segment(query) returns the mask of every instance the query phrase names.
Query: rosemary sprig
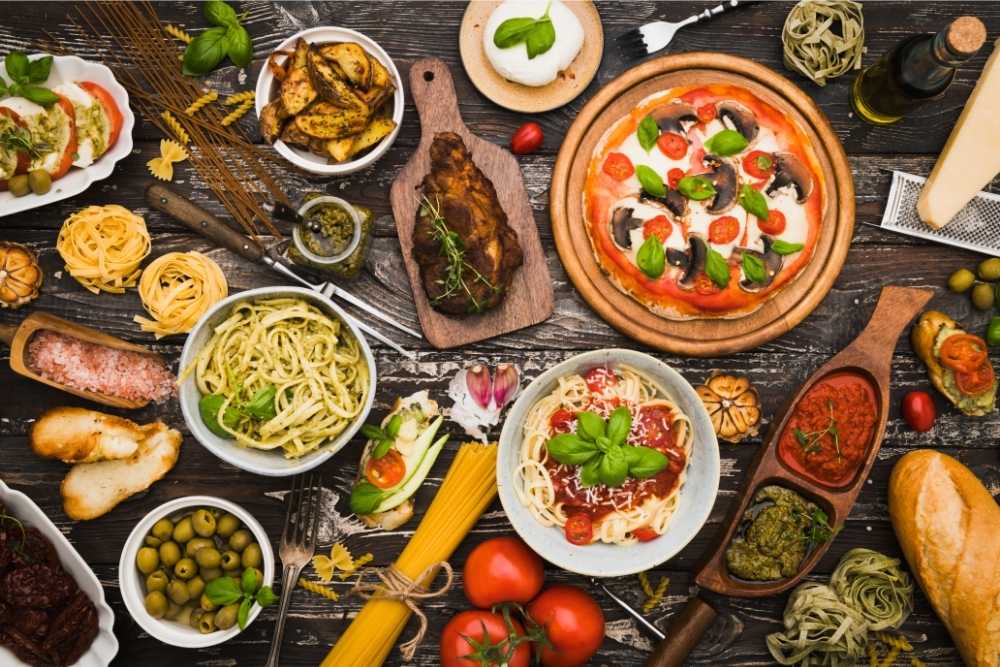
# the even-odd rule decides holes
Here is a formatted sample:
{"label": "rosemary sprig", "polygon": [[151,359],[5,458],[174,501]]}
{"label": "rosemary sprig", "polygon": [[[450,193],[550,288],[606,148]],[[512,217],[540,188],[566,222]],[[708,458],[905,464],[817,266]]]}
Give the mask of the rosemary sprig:
{"label": "rosemary sprig", "polygon": [[32,142],[28,131],[22,128],[9,128],[0,133],[0,145],[10,151],[23,151],[27,153],[32,160],[40,157],[41,153],[49,148],[48,144]]}
{"label": "rosemary sprig", "polygon": [[800,510],[796,510],[802,517],[809,521],[809,523],[805,530],[805,537],[810,545],[818,545],[830,540],[834,535],[835,532],[829,522],[828,515],[821,509],[817,508],[812,513],[807,513]]}
{"label": "rosemary sprig", "polygon": [[834,417],[834,405],[832,400],[828,399],[827,404],[829,412],[829,421],[826,427],[822,430],[809,432],[805,432],[798,428],[793,431],[797,442],[802,448],[806,454],[817,453],[822,450],[820,443],[823,438],[829,435],[833,443],[837,453],[838,460],[843,458],[840,447],[840,437],[836,420]]}
{"label": "rosemary sprig", "polygon": [[446,221],[440,212],[440,202],[436,199],[433,205],[425,195],[421,204],[421,215],[430,219],[432,236],[440,244],[440,252],[447,260],[448,264],[445,277],[437,282],[445,288],[442,293],[432,299],[432,303],[436,304],[461,291],[465,293],[472,302],[471,312],[476,313],[481,312],[483,306],[476,298],[466,281],[465,273],[470,273],[474,282],[481,282],[495,292],[498,288],[465,259],[465,247],[458,233],[448,228]]}

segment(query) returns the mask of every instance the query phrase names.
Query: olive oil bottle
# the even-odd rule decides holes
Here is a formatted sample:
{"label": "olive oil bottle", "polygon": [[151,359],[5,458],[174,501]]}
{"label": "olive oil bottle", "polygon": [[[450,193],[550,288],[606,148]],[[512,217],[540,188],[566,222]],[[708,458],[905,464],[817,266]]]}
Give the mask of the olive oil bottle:
{"label": "olive oil bottle", "polygon": [[956,18],[938,34],[929,33],[912,36],[899,44],[875,63],[858,74],[852,86],[851,101],[855,113],[864,120],[875,125],[888,125],[898,122],[907,113],[923,103],[942,94],[951,83],[958,67],[978,51],[986,39],[986,29],[980,19],[970,16]]}

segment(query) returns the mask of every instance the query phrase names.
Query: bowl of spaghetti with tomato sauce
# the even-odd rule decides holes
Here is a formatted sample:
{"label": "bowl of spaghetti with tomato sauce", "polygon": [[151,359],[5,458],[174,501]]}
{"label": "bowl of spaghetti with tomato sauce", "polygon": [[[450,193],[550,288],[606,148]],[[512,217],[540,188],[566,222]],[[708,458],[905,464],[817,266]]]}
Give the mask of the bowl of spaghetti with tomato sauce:
{"label": "bowl of spaghetti with tomato sauce", "polygon": [[690,384],[666,364],[642,352],[613,349],[584,353],[560,363],[536,378],[514,404],[501,432],[497,483],[501,502],[517,533],[540,555],[559,567],[590,576],[620,576],[646,570],[669,559],[690,541],[709,517],[719,485],[719,455],[717,441],[708,415]]}

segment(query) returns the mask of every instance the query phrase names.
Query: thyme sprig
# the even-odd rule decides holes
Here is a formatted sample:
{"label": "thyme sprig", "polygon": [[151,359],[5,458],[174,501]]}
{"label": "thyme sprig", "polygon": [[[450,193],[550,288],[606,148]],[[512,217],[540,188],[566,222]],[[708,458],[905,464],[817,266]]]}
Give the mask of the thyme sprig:
{"label": "thyme sprig", "polygon": [[826,401],[829,412],[829,421],[827,425],[824,429],[810,432],[804,432],[799,428],[795,428],[793,432],[798,443],[802,448],[806,454],[817,453],[822,450],[820,443],[823,438],[829,435],[833,443],[837,453],[838,460],[843,458],[840,446],[840,435],[836,420],[834,416],[834,405],[832,399]]}
{"label": "thyme sprig", "polygon": [[9,128],[0,133],[0,145],[10,151],[23,151],[27,153],[32,160],[40,157],[41,153],[49,148],[48,144],[32,142],[28,131],[22,128]]}
{"label": "thyme sprig", "polygon": [[460,292],[464,292],[472,303],[471,313],[481,312],[483,306],[475,296],[466,280],[466,273],[471,274],[472,282],[481,282],[494,292],[499,289],[477,269],[465,259],[465,251],[464,244],[459,234],[449,228],[440,210],[440,202],[436,198],[433,204],[425,195],[421,202],[421,215],[430,219],[432,236],[440,244],[440,252],[447,260],[448,264],[445,277],[437,282],[444,287],[443,292],[432,299],[432,303],[436,304]]}

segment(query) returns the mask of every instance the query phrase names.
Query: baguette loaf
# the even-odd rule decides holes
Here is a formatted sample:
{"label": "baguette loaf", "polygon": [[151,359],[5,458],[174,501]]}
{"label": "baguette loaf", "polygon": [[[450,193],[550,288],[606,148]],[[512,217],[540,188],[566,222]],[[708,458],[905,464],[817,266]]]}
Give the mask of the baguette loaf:
{"label": "baguette loaf", "polygon": [[30,443],[35,453],[42,457],[62,460],[66,463],[88,463],[106,460],[126,459],[136,453],[140,443],[146,436],[147,429],[127,419],[87,409],[74,407],[58,407],[47,411],[37,419],[30,432]]}
{"label": "baguette loaf", "polygon": [[948,629],[966,665],[980,667],[997,667],[1000,663],[1000,508],[990,493],[971,471],[953,458],[931,450],[919,450],[904,455],[893,468],[889,485],[889,510],[894,530],[910,568],[937,613]]}

